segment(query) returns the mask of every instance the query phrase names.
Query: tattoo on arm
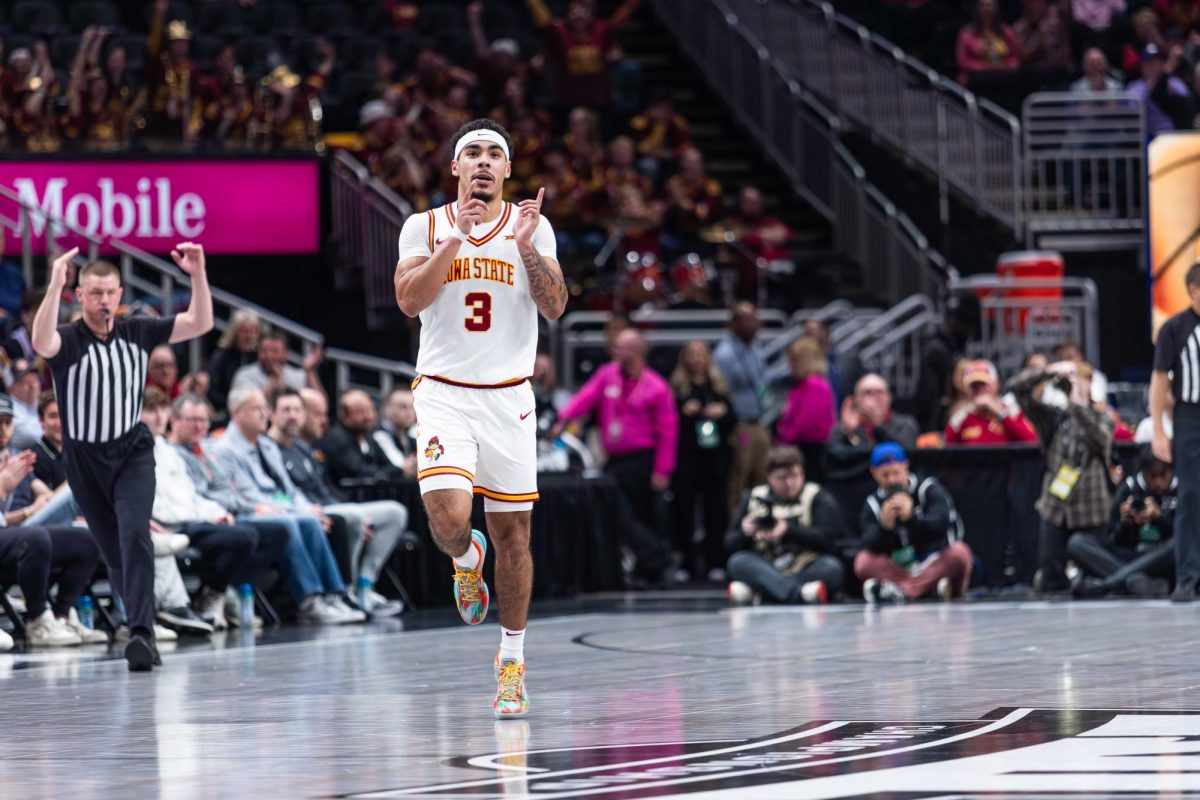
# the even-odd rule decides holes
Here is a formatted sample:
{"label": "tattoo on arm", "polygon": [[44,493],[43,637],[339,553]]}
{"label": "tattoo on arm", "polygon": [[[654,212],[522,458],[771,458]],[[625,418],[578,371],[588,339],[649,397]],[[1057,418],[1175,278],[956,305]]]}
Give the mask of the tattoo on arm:
{"label": "tattoo on arm", "polygon": [[527,252],[521,251],[521,256],[528,275],[530,292],[538,309],[544,313],[553,312],[556,316],[567,301],[567,289],[564,278],[550,269],[543,258],[536,250],[531,249]]}

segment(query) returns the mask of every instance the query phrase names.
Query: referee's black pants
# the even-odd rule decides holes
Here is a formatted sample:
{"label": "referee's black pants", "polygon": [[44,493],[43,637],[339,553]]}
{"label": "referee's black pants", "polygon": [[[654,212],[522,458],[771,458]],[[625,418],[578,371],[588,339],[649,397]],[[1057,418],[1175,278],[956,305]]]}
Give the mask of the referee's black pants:
{"label": "referee's black pants", "polygon": [[64,440],[64,463],[70,488],[107,565],[111,583],[123,600],[131,631],[153,638],[154,610],[154,553],[149,531],[149,524],[156,485],[152,435],[144,425],[140,424],[113,442],[91,444]]}
{"label": "referee's black pants", "polygon": [[1178,503],[1175,514],[1173,539],[1175,550],[1177,585],[1193,585],[1200,580],[1200,405],[1177,402],[1173,417],[1173,457],[1175,473],[1178,483]]}

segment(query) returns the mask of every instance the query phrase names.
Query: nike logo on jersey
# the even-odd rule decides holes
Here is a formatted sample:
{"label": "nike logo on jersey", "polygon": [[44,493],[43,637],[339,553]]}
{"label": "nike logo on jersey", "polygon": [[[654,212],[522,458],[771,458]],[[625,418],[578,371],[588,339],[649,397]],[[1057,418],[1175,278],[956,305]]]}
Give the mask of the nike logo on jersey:
{"label": "nike logo on jersey", "polygon": [[522,421],[525,419],[531,414],[535,411],[531,410],[519,416]]}
{"label": "nike logo on jersey", "polygon": [[444,239],[436,239],[435,242],[435,246],[439,246],[446,240]]}

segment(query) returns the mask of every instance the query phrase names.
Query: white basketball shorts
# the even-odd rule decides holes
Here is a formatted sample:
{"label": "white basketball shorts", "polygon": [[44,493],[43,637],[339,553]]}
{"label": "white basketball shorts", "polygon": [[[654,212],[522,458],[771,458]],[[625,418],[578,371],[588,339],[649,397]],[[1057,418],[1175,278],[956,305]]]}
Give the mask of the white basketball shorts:
{"label": "white basketball shorts", "polygon": [[507,512],[529,510],[537,499],[536,421],[534,393],[528,381],[495,387],[470,387],[423,375],[414,382],[413,396],[417,420],[417,454],[418,476],[421,493],[444,489],[462,489],[484,497],[486,512]]}

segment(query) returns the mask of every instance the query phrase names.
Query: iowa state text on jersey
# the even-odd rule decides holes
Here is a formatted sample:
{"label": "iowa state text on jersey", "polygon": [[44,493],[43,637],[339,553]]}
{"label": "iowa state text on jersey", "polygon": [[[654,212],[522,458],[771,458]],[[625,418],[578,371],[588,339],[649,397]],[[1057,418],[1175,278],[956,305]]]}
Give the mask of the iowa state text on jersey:
{"label": "iowa state text on jersey", "polygon": [[510,286],[514,286],[514,265],[505,261],[494,259],[476,257],[455,259],[447,272],[444,284],[469,279],[479,279],[499,282]]}

